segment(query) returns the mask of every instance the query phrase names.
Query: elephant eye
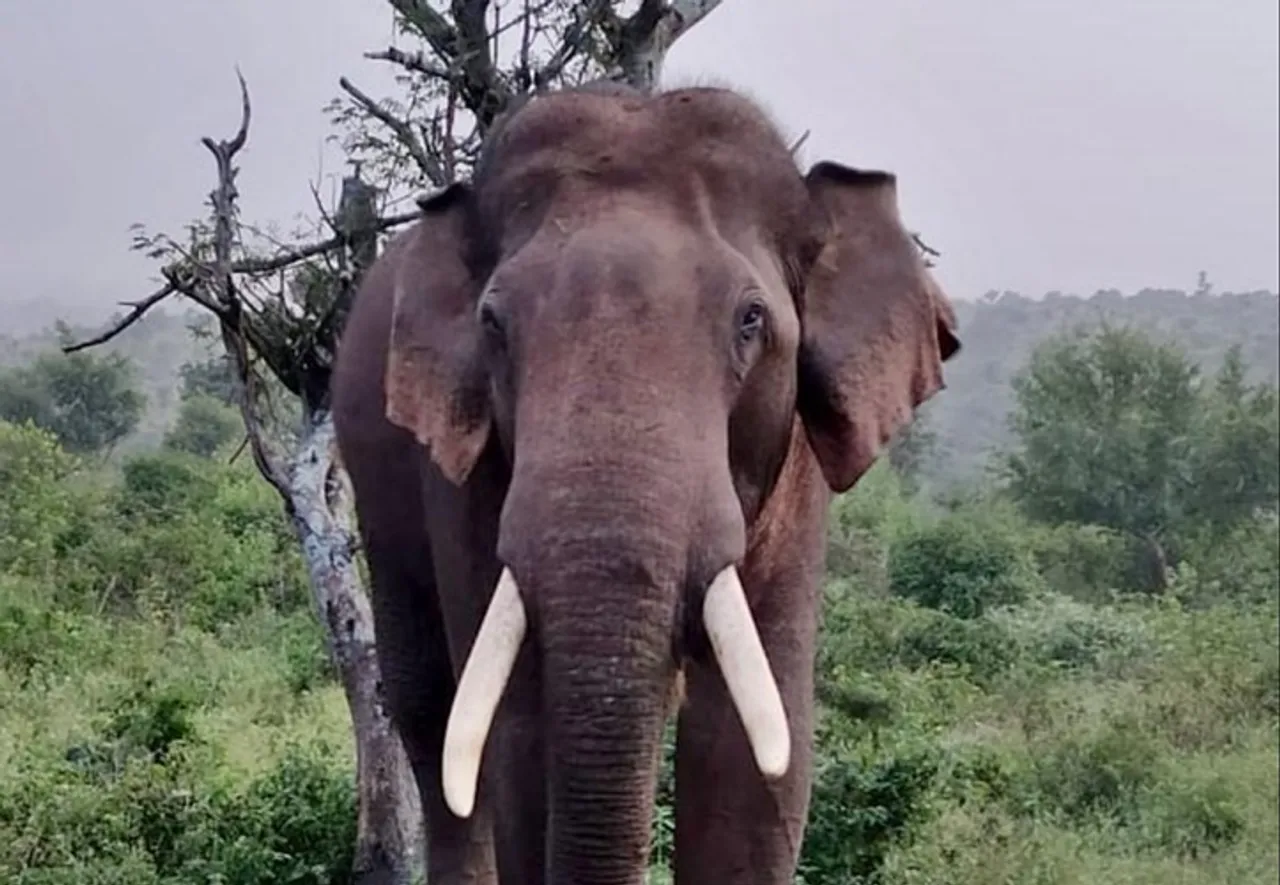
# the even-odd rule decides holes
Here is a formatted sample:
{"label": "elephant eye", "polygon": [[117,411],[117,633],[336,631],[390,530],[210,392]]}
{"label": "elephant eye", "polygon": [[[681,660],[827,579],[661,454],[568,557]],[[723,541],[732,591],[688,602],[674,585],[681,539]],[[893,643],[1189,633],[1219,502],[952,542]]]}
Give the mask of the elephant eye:
{"label": "elephant eye", "polygon": [[738,333],[739,339],[742,343],[749,343],[757,339],[764,330],[765,322],[765,308],[758,302],[751,302],[743,310],[739,319]]}

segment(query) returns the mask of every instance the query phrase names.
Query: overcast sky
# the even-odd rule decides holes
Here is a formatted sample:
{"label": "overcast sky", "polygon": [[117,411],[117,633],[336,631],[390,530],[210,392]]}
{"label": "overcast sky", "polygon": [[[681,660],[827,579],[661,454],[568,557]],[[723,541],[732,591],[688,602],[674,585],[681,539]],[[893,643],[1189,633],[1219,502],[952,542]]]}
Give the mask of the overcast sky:
{"label": "overcast sky", "polygon": [[[1276,0],[728,0],[677,46],[668,63],[666,80],[716,80],[746,88],[794,134],[811,129],[804,156],[897,171],[907,221],[943,252],[939,274],[954,296],[973,299],[989,289],[1090,294],[1098,288],[1192,287],[1201,268],[1220,289],[1278,288],[1278,17]],[[127,250],[131,221],[172,230],[201,210],[214,170],[198,136],[230,134],[238,115],[234,68],[239,63],[254,95],[255,120],[240,179],[246,217],[285,222],[310,206],[309,181],[342,171],[332,151],[321,168],[327,124],[322,109],[343,73],[376,95],[389,89],[388,71],[360,54],[387,45],[393,34],[385,0],[127,0],[80,4],[0,0],[0,172],[4,174],[0,237],[0,329],[7,324],[2,305],[54,298],[109,308],[148,289],[151,266]]]}

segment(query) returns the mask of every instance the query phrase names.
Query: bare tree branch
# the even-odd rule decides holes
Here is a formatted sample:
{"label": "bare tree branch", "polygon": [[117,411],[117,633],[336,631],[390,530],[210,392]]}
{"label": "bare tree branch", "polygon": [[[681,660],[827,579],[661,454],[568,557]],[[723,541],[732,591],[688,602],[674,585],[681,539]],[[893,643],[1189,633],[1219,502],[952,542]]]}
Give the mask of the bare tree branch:
{"label": "bare tree branch", "polygon": [[[101,345],[115,338],[170,295],[181,294],[191,298],[216,316],[221,312],[221,306],[204,295],[194,283],[194,271],[172,267],[162,273],[168,281],[164,286],[141,301],[127,304],[131,311],[106,330],[96,336],[64,347],[63,352],[68,354]],[[231,269],[234,274],[261,275],[279,272],[314,257],[336,251],[348,245],[348,239],[343,233],[322,241],[288,249],[270,257],[242,259],[231,263]],[[376,232],[383,232],[416,220],[420,217],[420,210],[384,217],[375,224]]]}
{"label": "bare tree branch", "polygon": [[389,0],[392,7],[407,21],[411,24],[441,58],[450,58],[457,35],[452,25],[437,11],[431,5],[431,0]]}
{"label": "bare tree branch", "polygon": [[211,137],[202,138],[202,143],[214,156],[218,173],[218,185],[211,195],[214,217],[214,257],[211,280],[214,296],[222,310],[218,314],[219,325],[224,346],[236,369],[240,382],[239,406],[249,439],[251,452],[258,470],[289,506],[288,475],[283,465],[270,450],[254,407],[254,381],[251,359],[241,322],[242,310],[236,298],[231,254],[235,228],[235,204],[238,194],[234,181],[238,170],[233,166],[234,158],[246,143],[251,114],[249,94],[243,76],[237,71],[242,93],[242,116],[239,130],[230,141],[215,142]]}
{"label": "bare tree branch", "polygon": [[451,0],[450,11],[455,24],[451,25],[431,4],[430,0],[388,0],[391,4],[424,39],[447,69],[460,71],[458,86],[463,103],[483,127],[487,127],[507,103],[511,96],[509,88],[494,62],[490,49],[490,36],[486,22],[489,0]]}
{"label": "bare tree branch", "polygon": [[386,50],[364,53],[366,59],[386,61],[397,65],[409,71],[419,73],[429,77],[445,80],[450,80],[455,75],[447,68],[430,61],[422,51],[408,52],[390,46]]}
{"label": "bare tree branch", "polygon": [[169,296],[178,291],[172,284],[167,284],[141,301],[130,304],[131,310],[122,319],[105,331],[95,337],[63,347],[61,352],[68,354],[100,345],[110,340],[122,332],[144,316],[149,310]]}
{"label": "bare tree branch", "polygon": [[495,64],[490,49],[486,15],[490,0],[452,0],[451,11],[456,24],[457,34],[453,60],[461,69],[464,75],[459,91],[464,102],[483,127],[487,127],[512,97],[509,90]]}
{"label": "bare tree branch", "polygon": [[933,257],[940,257],[941,253],[924,242],[920,234],[912,232],[911,236],[917,247],[926,254]]}
{"label": "bare tree branch", "polygon": [[666,54],[674,43],[721,4],[722,0],[642,0],[640,8],[622,25],[613,47],[618,64],[614,74],[639,88],[652,89],[660,79],[661,66]]}
{"label": "bare tree branch", "polygon": [[422,142],[413,131],[410,125],[382,107],[373,99],[351,83],[346,77],[340,77],[339,84],[368,114],[381,122],[389,128],[403,147],[407,150],[422,173],[434,184],[441,187],[448,182],[445,171],[427,152]]}
{"label": "bare tree branch", "polygon": [[608,26],[616,21],[610,0],[588,0],[575,7],[573,21],[565,30],[559,45],[551,57],[532,77],[533,89],[542,90],[562,75],[568,64],[585,52],[587,39],[593,27]]}
{"label": "bare tree branch", "polygon": [[[268,258],[244,259],[232,263],[232,270],[237,273],[250,274],[260,274],[276,272],[315,256],[333,251],[347,244],[345,235],[339,235],[314,243],[289,249]],[[376,223],[377,231],[381,232],[414,221],[421,215],[418,211],[387,216]]]}

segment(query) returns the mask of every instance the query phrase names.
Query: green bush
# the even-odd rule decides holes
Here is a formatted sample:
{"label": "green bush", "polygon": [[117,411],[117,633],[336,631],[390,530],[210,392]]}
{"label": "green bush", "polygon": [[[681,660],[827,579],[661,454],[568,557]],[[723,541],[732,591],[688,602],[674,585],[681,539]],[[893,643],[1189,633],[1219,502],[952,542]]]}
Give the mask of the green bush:
{"label": "green bush", "polygon": [[1104,818],[1120,823],[1135,821],[1142,793],[1156,782],[1161,774],[1162,749],[1150,732],[1128,717],[1122,717],[1093,730],[1068,737],[1055,746],[1037,754],[1032,758],[1029,782],[1032,793],[1023,797],[1023,811],[1030,814],[1046,811],[1063,814],[1077,824]]}
{"label": "green bush", "polygon": [[1071,669],[1092,668],[1118,674],[1128,665],[1146,660],[1155,653],[1155,642],[1145,622],[1140,616],[1113,606],[1093,606],[1051,592],[1038,597],[1021,606],[997,610],[988,615],[992,625],[998,625],[1003,635],[1032,660]]}
{"label": "green bush", "polygon": [[122,480],[117,503],[120,514],[128,519],[146,522],[156,522],[176,518],[198,509],[215,495],[218,480],[216,474],[195,458],[181,453],[161,453],[136,456],[126,460],[121,469]]}
{"label": "green bush", "polygon": [[274,492],[246,465],[226,465],[175,452],[136,456],[123,463],[120,483],[106,491],[80,494],[71,520],[60,536],[57,548],[57,591],[63,603],[98,612],[138,613],[212,628],[245,615],[264,603],[288,611],[307,607],[309,596],[299,551]]}
{"label": "green bush", "polygon": [[1186,604],[1201,608],[1221,602],[1274,603],[1280,599],[1280,522],[1275,513],[1268,513],[1240,523],[1222,537],[1211,536],[1198,539],[1190,544],[1184,562],[1180,564],[1171,592]]}
{"label": "green bush", "polygon": [[1044,577],[1046,584],[1058,592],[1088,603],[1104,603],[1140,584],[1136,568],[1138,553],[1132,539],[1111,529],[1091,525],[1061,524],[1038,527],[1034,537],[1034,553],[1038,569]]}
{"label": "green bush", "polygon": [[230,443],[243,432],[241,420],[236,411],[225,403],[209,395],[195,394],[183,399],[174,425],[164,437],[164,446],[172,450],[208,458]]}
{"label": "green bush", "polygon": [[77,466],[77,460],[63,450],[54,435],[29,423],[17,425],[0,420],[0,528],[0,571],[46,574],[56,550],[59,536],[66,528],[71,517],[72,497],[67,481]]}
{"label": "green bush", "polygon": [[902,633],[899,640],[896,657],[906,667],[919,667],[938,663],[958,665],[979,682],[988,682],[1013,664],[1019,654],[1015,638],[999,623],[986,619],[962,619],[940,612],[929,612],[935,616],[926,618]]}
{"label": "green bush", "polygon": [[888,568],[890,586],[896,594],[960,618],[974,618],[995,607],[1019,603],[1044,588],[1027,540],[1012,520],[1000,514],[989,514],[975,508],[953,512],[932,523],[907,531],[897,538],[890,548]]}
{"label": "green bush", "polygon": [[17,883],[119,882],[123,885],[146,883],[224,882],[239,885],[338,885],[349,880],[355,835],[355,792],[349,773],[334,766],[332,749],[297,747],[287,750],[277,765],[238,791],[218,784],[189,756],[176,752],[161,762],[132,757],[110,773],[69,763],[30,771],[0,795],[0,880]]}
{"label": "green bush", "polygon": [[1143,828],[1155,846],[1168,851],[1177,857],[1198,860],[1218,852],[1238,841],[1244,833],[1246,822],[1240,804],[1230,785],[1223,778],[1195,779],[1172,774],[1149,788],[1143,798]]}
{"label": "green bush", "polygon": [[935,758],[926,750],[902,750],[892,753],[876,753],[869,757],[853,753],[835,753],[818,762],[808,823],[799,870],[805,881],[827,885],[860,885],[872,882],[889,851],[931,815],[930,791],[939,767]]}

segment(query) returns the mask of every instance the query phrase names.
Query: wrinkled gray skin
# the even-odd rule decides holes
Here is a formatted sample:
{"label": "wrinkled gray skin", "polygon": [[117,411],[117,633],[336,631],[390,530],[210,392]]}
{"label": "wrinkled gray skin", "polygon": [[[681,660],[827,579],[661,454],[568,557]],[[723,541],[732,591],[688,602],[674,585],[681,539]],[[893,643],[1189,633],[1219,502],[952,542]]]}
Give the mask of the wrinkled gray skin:
{"label": "wrinkled gray skin", "polygon": [[[412,759],[428,822],[430,883],[633,885],[643,882],[663,722],[678,711],[676,881],[682,885],[782,885],[793,878],[808,809],[812,769],[813,659],[830,494],[852,487],[915,408],[942,387],[942,363],[958,349],[953,315],[899,221],[893,176],[822,162],[802,176],[781,137],[758,107],[731,91],[698,87],[643,97],[616,87],[540,96],[509,113],[492,131],[472,185],[455,185],[423,206],[423,218],[393,241],[366,276],[344,333],[333,387],[340,452],[352,478],[369,569],[386,698]],[[457,681],[503,566],[517,579],[529,629],[488,739],[475,813],[459,819],[441,798],[442,743]],[[785,709],[792,750],[785,775],[769,781],[758,770],[701,620],[701,600],[714,574],[736,564]]]}

